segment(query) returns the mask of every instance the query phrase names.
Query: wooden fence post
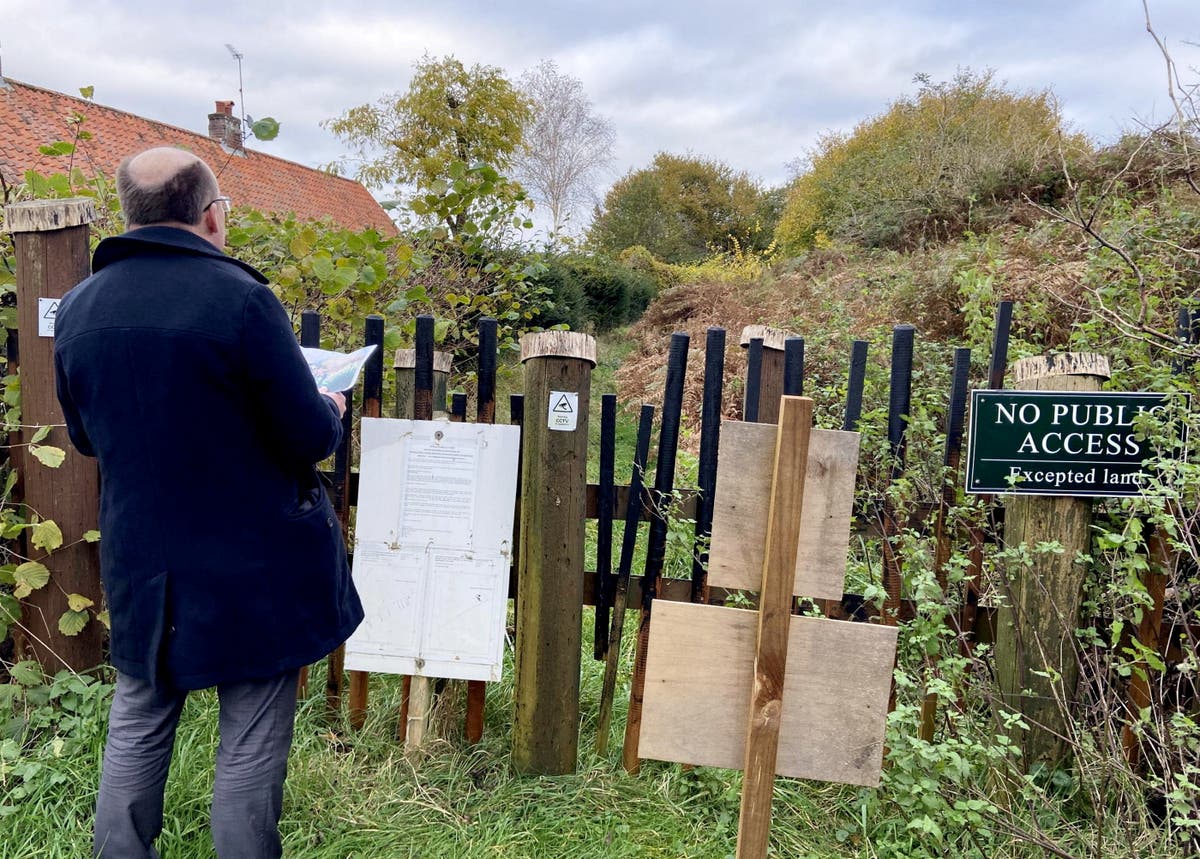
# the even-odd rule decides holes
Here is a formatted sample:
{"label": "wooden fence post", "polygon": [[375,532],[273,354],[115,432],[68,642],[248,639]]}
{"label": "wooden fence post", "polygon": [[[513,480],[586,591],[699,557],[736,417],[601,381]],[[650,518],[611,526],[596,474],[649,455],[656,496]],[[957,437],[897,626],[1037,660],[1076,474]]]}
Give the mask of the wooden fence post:
{"label": "wooden fence post", "polygon": [[557,331],[523,335],[520,355],[525,366],[525,403],[527,412],[522,441],[520,548],[517,600],[516,680],[512,762],[518,771],[550,775],[574,773],[577,760],[587,474],[586,470],[591,371],[596,357],[594,338],[584,334]]}
{"label": "wooden fence post", "polygon": [[[411,419],[415,416],[413,411],[415,383],[416,350],[411,348],[396,350],[394,362],[396,389],[396,400],[394,417],[402,419]],[[447,384],[452,367],[452,353],[435,351],[433,359],[434,364],[433,383],[433,419],[449,417],[446,410]]]}
{"label": "wooden fence post", "polygon": [[740,345],[744,348],[749,348],[752,339],[762,339],[762,355],[759,378],[757,414],[754,421],[764,423],[776,423],[778,419],[780,398],[784,393],[786,350],[786,339],[796,336],[787,332],[762,325],[751,325],[743,328],[740,339]]}
{"label": "wooden fence post", "polygon": [[33,555],[51,569],[52,581],[23,600],[22,623],[14,635],[18,658],[35,658],[49,674],[67,668],[77,671],[92,670],[102,663],[103,626],[92,619],[77,636],[66,636],[59,630],[58,619],[69,609],[68,594],[79,594],[93,601],[94,612],[102,608],[98,544],[81,541],[84,532],[98,528],[99,491],[97,463],[71,449],[55,392],[53,358],[53,319],[59,298],[90,274],[88,224],[95,218],[91,200],[67,199],[20,203],[5,207],[5,228],[15,237],[17,298],[23,428],[20,441],[27,446],[39,426],[55,426],[41,443],[68,451],[65,461],[55,470],[39,463],[24,445],[13,459],[22,472],[25,504],[30,515],[56,522],[63,533],[63,546],[46,559]]}
{"label": "wooden fence post", "polygon": [[[1091,541],[1092,504],[1086,497],[1011,495],[1005,501],[1004,545],[1009,548],[1028,547],[1031,563],[1010,565],[1005,603],[998,608],[995,650],[996,677],[1005,706],[1022,714],[1030,727],[1023,744],[1026,769],[1042,764],[1055,769],[1069,756],[1069,711],[1076,697],[1079,673],[1075,636],[1086,566],[1075,561],[1078,554],[1088,552]],[[1109,373],[1107,358],[1089,353],[1025,358],[1013,364],[1014,388],[1028,390],[1097,391]],[[1038,552],[1033,547],[1050,541],[1060,544],[1062,552]]]}

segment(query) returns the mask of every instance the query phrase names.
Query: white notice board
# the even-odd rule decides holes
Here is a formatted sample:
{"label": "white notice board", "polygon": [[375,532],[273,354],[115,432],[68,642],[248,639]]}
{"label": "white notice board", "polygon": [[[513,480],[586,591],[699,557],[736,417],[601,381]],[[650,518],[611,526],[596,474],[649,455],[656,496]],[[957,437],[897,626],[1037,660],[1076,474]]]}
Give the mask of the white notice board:
{"label": "white notice board", "polygon": [[346,643],[346,668],[354,670],[491,681],[500,680],[513,531],[520,430],[517,426],[363,418],[353,577],[364,606],[365,620]]}

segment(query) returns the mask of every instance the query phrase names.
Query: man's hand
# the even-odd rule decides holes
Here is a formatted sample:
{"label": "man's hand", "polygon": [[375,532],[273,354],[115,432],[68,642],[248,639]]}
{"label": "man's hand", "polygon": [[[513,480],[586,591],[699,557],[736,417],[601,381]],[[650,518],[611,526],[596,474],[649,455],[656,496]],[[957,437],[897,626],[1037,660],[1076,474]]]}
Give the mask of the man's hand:
{"label": "man's hand", "polygon": [[334,402],[337,407],[339,417],[344,416],[346,408],[345,396],[339,392],[331,392],[326,389],[321,388],[319,392]]}

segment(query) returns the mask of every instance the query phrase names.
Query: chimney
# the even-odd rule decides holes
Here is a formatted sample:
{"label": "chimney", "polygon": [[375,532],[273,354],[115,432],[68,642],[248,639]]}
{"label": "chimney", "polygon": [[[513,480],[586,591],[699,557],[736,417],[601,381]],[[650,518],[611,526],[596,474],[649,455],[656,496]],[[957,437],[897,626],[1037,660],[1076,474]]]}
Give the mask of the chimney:
{"label": "chimney", "polygon": [[209,114],[208,135],[211,139],[216,140],[232,150],[242,149],[243,143],[241,124],[240,119],[232,115],[233,101],[215,101],[215,113]]}

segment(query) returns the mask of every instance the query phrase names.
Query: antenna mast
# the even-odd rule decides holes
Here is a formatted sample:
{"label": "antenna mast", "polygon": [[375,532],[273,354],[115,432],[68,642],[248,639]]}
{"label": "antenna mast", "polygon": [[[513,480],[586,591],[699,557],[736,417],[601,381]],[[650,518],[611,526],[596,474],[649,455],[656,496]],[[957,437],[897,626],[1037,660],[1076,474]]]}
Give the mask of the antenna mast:
{"label": "antenna mast", "polygon": [[237,62],[239,75],[239,111],[243,135],[245,133],[246,119],[245,121],[244,98],[242,75],[242,62],[244,55],[240,52],[230,43],[225,43],[225,47]]}

